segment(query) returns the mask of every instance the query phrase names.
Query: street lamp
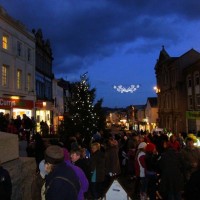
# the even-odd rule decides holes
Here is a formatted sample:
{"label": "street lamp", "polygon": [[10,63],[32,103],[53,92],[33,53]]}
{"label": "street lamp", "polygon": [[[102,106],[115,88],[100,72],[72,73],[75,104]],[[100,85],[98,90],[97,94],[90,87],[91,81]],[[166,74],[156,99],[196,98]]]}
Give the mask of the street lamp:
{"label": "street lamp", "polygon": [[160,89],[156,86],[154,86],[154,88],[152,89],[154,89],[156,93],[160,93]]}

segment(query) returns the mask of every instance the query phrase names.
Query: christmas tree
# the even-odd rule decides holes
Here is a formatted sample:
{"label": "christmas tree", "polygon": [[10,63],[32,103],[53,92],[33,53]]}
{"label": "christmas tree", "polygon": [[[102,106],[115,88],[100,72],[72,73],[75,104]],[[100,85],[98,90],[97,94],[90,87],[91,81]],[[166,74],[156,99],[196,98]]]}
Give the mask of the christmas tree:
{"label": "christmas tree", "polygon": [[86,77],[87,73],[83,74],[85,75],[81,75],[80,80],[79,82],[76,82],[71,85],[71,94],[72,94],[71,98],[68,103],[69,109],[69,116],[66,121],[67,131],[71,133],[71,135],[73,135],[77,133],[79,133],[87,140],[91,138],[94,132],[100,129],[104,129],[104,123],[100,122],[104,118],[100,115],[104,114],[100,111],[102,110],[101,105],[103,100],[99,100],[96,104],[94,104],[95,96],[96,89],[94,88],[91,89],[90,86],[87,76]]}

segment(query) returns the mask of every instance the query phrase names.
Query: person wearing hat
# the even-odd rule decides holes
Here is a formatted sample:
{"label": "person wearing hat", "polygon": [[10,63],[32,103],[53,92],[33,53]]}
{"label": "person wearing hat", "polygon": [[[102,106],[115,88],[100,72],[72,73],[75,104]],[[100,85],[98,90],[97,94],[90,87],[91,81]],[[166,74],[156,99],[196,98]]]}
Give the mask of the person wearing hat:
{"label": "person wearing hat", "polygon": [[[140,183],[136,184],[137,187],[139,186],[140,199],[142,200],[146,199],[147,186],[146,175],[146,170],[145,155],[146,157],[145,149],[147,145],[145,142],[141,142],[138,146],[138,149],[136,154],[135,167],[135,173],[136,177],[139,182]],[[138,188],[137,189],[136,187],[136,192],[138,192]]]}
{"label": "person wearing hat", "polygon": [[147,193],[149,197],[150,200],[156,200],[157,183],[158,181],[157,175],[158,165],[158,157],[159,159],[158,153],[156,149],[156,148],[155,144],[151,143],[147,143],[147,145],[145,149],[146,155],[145,159],[146,167],[147,186]]}
{"label": "person wearing hat", "polygon": [[77,199],[80,188],[80,185],[79,180],[73,169],[64,162],[64,152],[62,148],[56,145],[52,145],[48,147],[47,148],[45,152],[45,169],[48,174],[46,177],[46,181],[45,188],[46,188],[45,193],[46,200],[73,200]]}

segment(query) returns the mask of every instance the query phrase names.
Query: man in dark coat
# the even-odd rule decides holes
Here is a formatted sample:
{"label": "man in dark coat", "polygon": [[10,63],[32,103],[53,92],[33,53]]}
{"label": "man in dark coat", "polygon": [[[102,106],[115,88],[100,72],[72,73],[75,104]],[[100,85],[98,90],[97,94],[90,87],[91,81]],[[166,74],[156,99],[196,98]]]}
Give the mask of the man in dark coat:
{"label": "man in dark coat", "polygon": [[159,162],[160,174],[160,180],[159,191],[163,199],[174,199],[178,200],[181,199],[181,194],[183,190],[184,184],[183,172],[182,165],[183,167],[183,162],[181,158],[180,153],[176,152],[173,148],[169,147],[167,141],[163,141],[164,152],[161,154],[161,158]]}
{"label": "man in dark coat", "polygon": [[185,199],[188,200],[195,200],[200,199],[200,167],[199,170],[196,171],[192,173],[190,178],[186,185],[185,190]]}
{"label": "man in dark coat", "polygon": [[105,155],[100,149],[100,143],[95,142],[91,144],[91,155],[90,162],[91,178],[91,182],[90,184],[91,188],[91,192],[92,196],[94,199],[98,199],[98,198],[102,197],[103,193],[103,183],[105,179]]}
{"label": "man in dark coat", "polygon": [[67,166],[65,162],[64,161],[64,153],[62,148],[56,145],[51,145],[46,149],[45,154],[45,169],[48,174],[46,177],[46,186],[45,184],[46,190],[46,200],[75,200],[78,198],[78,194],[80,189],[80,185],[79,180],[77,176],[71,167]]}
{"label": "man in dark coat", "polygon": [[0,199],[3,200],[11,200],[12,190],[12,185],[10,176],[8,171],[1,166],[1,160],[0,162]]}

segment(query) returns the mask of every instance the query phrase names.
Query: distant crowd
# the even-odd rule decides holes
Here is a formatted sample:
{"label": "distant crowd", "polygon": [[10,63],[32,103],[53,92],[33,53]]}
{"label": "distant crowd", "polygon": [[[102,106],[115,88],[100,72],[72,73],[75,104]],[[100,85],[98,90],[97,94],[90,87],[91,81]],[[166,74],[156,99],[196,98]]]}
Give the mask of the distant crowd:
{"label": "distant crowd", "polygon": [[[29,117],[25,114],[24,113],[22,117],[19,115],[17,115],[16,119],[12,118],[10,118],[10,114],[5,114],[2,112],[0,112],[0,131],[5,132],[12,133],[18,135],[20,140],[26,140],[28,145],[30,143],[31,135],[33,135],[36,131],[36,121],[35,121],[34,117]],[[41,122],[40,120],[40,133],[43,135],[54,134],[55,132],[53,126],[48,126],[47,122],[42,120]]]}

